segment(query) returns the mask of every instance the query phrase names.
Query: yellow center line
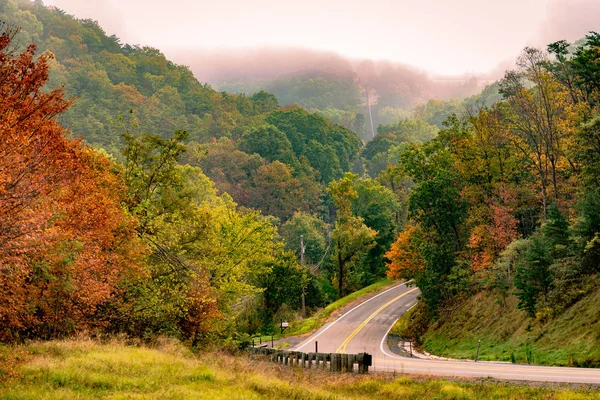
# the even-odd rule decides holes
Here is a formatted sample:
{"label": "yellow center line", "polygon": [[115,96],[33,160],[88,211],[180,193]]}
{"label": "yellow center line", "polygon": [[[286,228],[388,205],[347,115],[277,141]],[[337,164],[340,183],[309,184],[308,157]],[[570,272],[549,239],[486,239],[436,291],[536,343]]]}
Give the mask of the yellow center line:
{"label": "yellow center line", "polygon": [[414,288],[400,295],[383,305],[363,321],[344,341],[339,347],[336,352],[339,353],[346,353],[346,348],[349,343],[364,327],[371,320],[378,314],[387,307],[394,302],[403,297],[419,289],[418,288]]}

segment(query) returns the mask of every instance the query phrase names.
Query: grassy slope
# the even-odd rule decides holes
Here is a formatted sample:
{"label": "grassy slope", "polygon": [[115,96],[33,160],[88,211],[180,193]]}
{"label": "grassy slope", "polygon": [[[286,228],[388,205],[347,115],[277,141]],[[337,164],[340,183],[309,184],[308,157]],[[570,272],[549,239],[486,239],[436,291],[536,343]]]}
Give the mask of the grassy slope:
{"label": "grassy slope", "polygon": [[387,279],[384,279],[369,286],[357,291],[334,302],[317,312],[312,316],[301,320],[295,321],[285,333],[286,336],[293,336],[306,334],[315,331],[325,324],[331,315],[335,312],[347,306],[352,302],[360,298],[381,290],[398,282]]}
{"label": "grassy slope", "polygon": [[266,362],[248,362],[248,357],[236,357],[213,353],[195,356],[177,343],[165,343],[154,348],[126,346],[118,342],[102,344],[87,340],[35,343],[19,347],[0,347],[0,364],[3,374],[0,384],[0,399],[95,399],[99,398],[122,399],[264,399],[349,399],[382,398],[421,399],[427,398],[446,399],[579,399],[600,398],[600,393],[581,388],[543,388],[501,383],[431,380],[413,380],[406,377],[397,378],[390,376],[360,376],[348,374],[331,374],[326,372],[285,367]]}
{"label": "grassy slope", "polygon": [[[600,366],[600,290],[588,295],[576,303],[555,319],[544,323],[530,318],[522,311],[516,308],[518,301],[514,296],[508,297],[505,306],[498,295],[488,292],[484,292],[472,297],[450,314],[442,317],[441,321],[432,325],[423,337],[423,347],[433,354],[455,358],[474,358],[478,340],[481,340],[480,359],[525,362],[531,361],[538,364],[555,365]],[[399,321],[397,330],[402,330],[402,325],[407,321]]]}

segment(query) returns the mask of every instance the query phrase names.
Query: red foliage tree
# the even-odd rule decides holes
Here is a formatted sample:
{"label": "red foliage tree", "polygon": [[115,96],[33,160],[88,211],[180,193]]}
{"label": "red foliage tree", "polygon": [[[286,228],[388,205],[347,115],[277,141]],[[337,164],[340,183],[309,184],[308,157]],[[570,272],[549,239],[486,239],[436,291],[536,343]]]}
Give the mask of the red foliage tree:
{"label": "red foliage tree", "polygon": [[4,28],[0,33],[0,340],[13,340],[24,337],[51,337],[95,326],[98,319],[93,318],[98,306],[110,300],[120,282],[131,274],[136,274],[141,248],[136,239],[135,221],[124,213],[120,204],[125,192],[122,181],[111,169],[110,161],[75,140],[69,140],[64,129],[57,124],[54,118],[69,107],[61,89],[47,92],[43,88],[48,79],[48,63],[50,55],[35,56],[35,46],[31,45],[21,53],[11,51],[10,43],[17,30]]}
{"label": "red foliage tree", "polygon": [[517,228],[518,220],[514,217],[512,207],[509,205],[515,202],[515,194],[510,192],[507,188],[502,185],[496,189],[496,198],[489,201],[484,209],[487,214],[485,223],[481,223],[474,227],[469,238],[468,248],[472,251],[472,261],[471,266],[474,271],[478,271],[483,270],[491,266],[496,260],[500,254],[511,242],[519,237]]}

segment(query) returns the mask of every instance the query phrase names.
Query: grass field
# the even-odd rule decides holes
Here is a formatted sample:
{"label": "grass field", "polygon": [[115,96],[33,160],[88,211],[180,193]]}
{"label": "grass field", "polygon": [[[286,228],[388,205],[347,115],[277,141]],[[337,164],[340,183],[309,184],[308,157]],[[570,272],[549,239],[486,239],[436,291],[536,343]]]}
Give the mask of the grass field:
{"label": "grass field", "polygon": [[293,336],[306,334],[315,331],[325,324],[331,315],[335,312],[346,306],[359,298],[381,290],[387,286],[390,286],[396,282],[388,279],[384,279],[342,298],[332,303],[316,313],[312,316],[304,319],[293,322],[285,333],[285,336]]}
{"label": "grass field", "polygon": [[361,376],[350,374],[339,374],[285,367],[263,361],[252,361],[246,356],[234,356],[217,353],[195,355],[176,342],[165,341],[152,347],[127,346],[117,341],[101,344],[91,340],[76,340],[36,343],[16,347],[0,346],[0,365],[2,372],[0,383],[0,399],[212,399],[360,399],[371,398],[406,399],[600,399],[600,394],[588,388],[548,387],[533,387],[508,383],[497,383],[482,381],[454,381],[377,375]]}

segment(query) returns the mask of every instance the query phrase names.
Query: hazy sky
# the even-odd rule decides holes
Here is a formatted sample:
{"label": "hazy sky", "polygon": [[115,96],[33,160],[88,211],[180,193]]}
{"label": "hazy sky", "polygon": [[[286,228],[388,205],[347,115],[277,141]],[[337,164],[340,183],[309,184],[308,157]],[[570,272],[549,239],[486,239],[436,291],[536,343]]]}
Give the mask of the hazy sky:
{"label": "hazy sky", "polygon": [[525,45],[538,45],[562,38],[573,40],[592,30],[600,30],[600,0],[306,0],[298,1],[262,0],[44,0],[45,4],[54,5],[78,17],[96,19],[107,32],[119,36],[123,42],[157,47],[168,55],[182,48],[212,49],[262,47],[266,46],[281,47],[287,46],[331,50],[346,56],[361,58],[384,59],[411,64],[433,72],[452,74],[471,72],[485,72],[493,69],[501,62],[513,59]]}

